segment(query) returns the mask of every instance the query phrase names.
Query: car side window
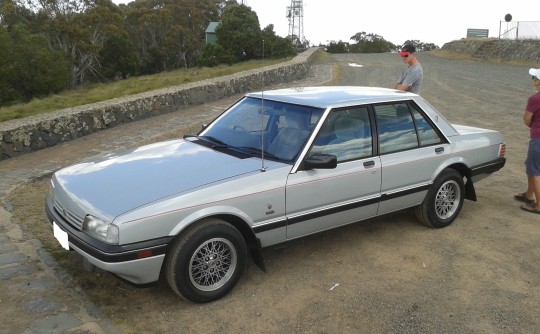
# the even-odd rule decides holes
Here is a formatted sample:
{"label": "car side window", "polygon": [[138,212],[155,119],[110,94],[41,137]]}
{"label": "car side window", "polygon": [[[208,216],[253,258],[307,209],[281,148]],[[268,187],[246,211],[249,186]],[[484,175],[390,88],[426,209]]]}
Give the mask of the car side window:
{"label": "car side window", "polygon": [[374,106],[375,115],[377,124],[379,144],[379,149],[381,154],[395,152],[418,147],[419,143],[412,115],[406,103],[398,103],[396,104],[387,104]]}
{"label": "car side window", "polygon": [[442,143],[443,141],[439,135],[434,129],[433,127],[423,115],[413,106],[411,106],[411,110],[414,117],[415,122],[420,143],[420,146],[424,146]]}
{"label": "car side window", "polygon": [[312,148],[310,154],[314,154],[318,153],[334,155],[337,157],[338,163],[367,157],[372,155],[372,139],[371,130],[367,107],[357,107],[355,108],[341,109],[330,112],[321,129],[313,147]]}

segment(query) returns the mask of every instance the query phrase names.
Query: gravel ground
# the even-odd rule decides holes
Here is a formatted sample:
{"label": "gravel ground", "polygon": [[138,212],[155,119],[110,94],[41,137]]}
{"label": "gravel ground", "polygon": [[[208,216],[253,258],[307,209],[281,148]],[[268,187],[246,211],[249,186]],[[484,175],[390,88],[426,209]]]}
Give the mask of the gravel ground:
{"label": "gravel ground", "polygon": [[[540,333],[540,217],[521,211],[512,194],[525,190],[526,185],[523,165],[528,137],[522,116],[527,97],[534,92],[526,66],[453,60],[420,53],[419,59],[424,69],[425,80],[421,94],[451,122],[500,130],[505,135],[507,143],[507,164],[505,168],[476,185],[478,202],[466,201],[458,219],[446,229],[432,229],[420,225],[412,213],[407,212],[351,225],[337,230],[288,243],[265,251],[266,274],[250,262],[244,275],[232,293],[218,301],[203,305],[189,303],[175,296],[164,283],[144,289],[133,288],[104,272],[83,273],[80,258],[73,253],[58,261],[72,276],[75,283],[123,332],[234,333]],[[395,54],[337,55],[318,61],[333,65],[335,78],[331,84],[393,87],[403,65]],[[46,225],[42,207],[48,184],[47,178],[18,187],[11,199],[14,215],[30,229],[47,248],[58,249],[51,235],[40,231]]]}

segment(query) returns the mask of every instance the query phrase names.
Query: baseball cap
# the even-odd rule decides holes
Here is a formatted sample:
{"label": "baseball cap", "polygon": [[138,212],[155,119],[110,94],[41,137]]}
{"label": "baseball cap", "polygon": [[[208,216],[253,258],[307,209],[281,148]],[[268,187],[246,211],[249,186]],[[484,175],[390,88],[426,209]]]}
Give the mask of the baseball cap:
{"label": "baseball cap", "polygon": [[540,78],[540,69],[531,68],[529,71],[529,74],[532,76],[536,76],[534,77]]}
{"label": "baseball cap", "polygon": [[407,44],[403,46],[400,52],[399,51],[400,56],[404,56],[409,54],[412,53],[416,52],[415,46],[410,44]]}

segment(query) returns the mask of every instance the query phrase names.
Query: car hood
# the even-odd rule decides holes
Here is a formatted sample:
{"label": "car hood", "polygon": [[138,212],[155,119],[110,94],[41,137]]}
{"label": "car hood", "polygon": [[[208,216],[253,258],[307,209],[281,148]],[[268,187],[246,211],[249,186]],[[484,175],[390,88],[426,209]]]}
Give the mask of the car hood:
{"label": "car hood", "polygon": [[151,202],[209,184],[248,173],[258,172],[261,166],[260,159],[254,158],[240,159],[185,140],[176,140],[146,146],[124,153],[78,164],[56,172],[53,179],[54,184],[58,184],[57,194],[60,198],[66,196],[72,199],[82,214],[98,214],[104,218],[112,219],[121,214]]}

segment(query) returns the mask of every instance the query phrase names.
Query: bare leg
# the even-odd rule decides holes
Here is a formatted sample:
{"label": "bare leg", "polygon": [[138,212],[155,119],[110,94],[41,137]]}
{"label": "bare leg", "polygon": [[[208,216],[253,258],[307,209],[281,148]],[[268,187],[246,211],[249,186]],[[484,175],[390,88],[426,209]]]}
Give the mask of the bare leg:
{"label": "bare leg", "polygon": [[540,210],[540,204],[538,199],[540,199],[540,176],[529,176],[528,178],[532,179],[531,180],[532,186],[536,200],[536,209],[539,210]]}
{"label": "bare leg", "polygon": [[536,177],[528,175],[527,174],[528,186],[526,193],[526,198],[528,199],[535,200],[536,198],[540,198],[538,194],[535,191],[535,186],[534,188],[535,182],[535,178],[539,178],[540,177]]}
{"label": "bare leg", "polygon": [[538,199],[540,199],[540,176],[528,176],[528,187],[527,191],[524,195],[529,199],[533,197],[537,199],[535,204],[525,204],[521,206],[523,210],[536,213],[540,213],[540,204]]}

